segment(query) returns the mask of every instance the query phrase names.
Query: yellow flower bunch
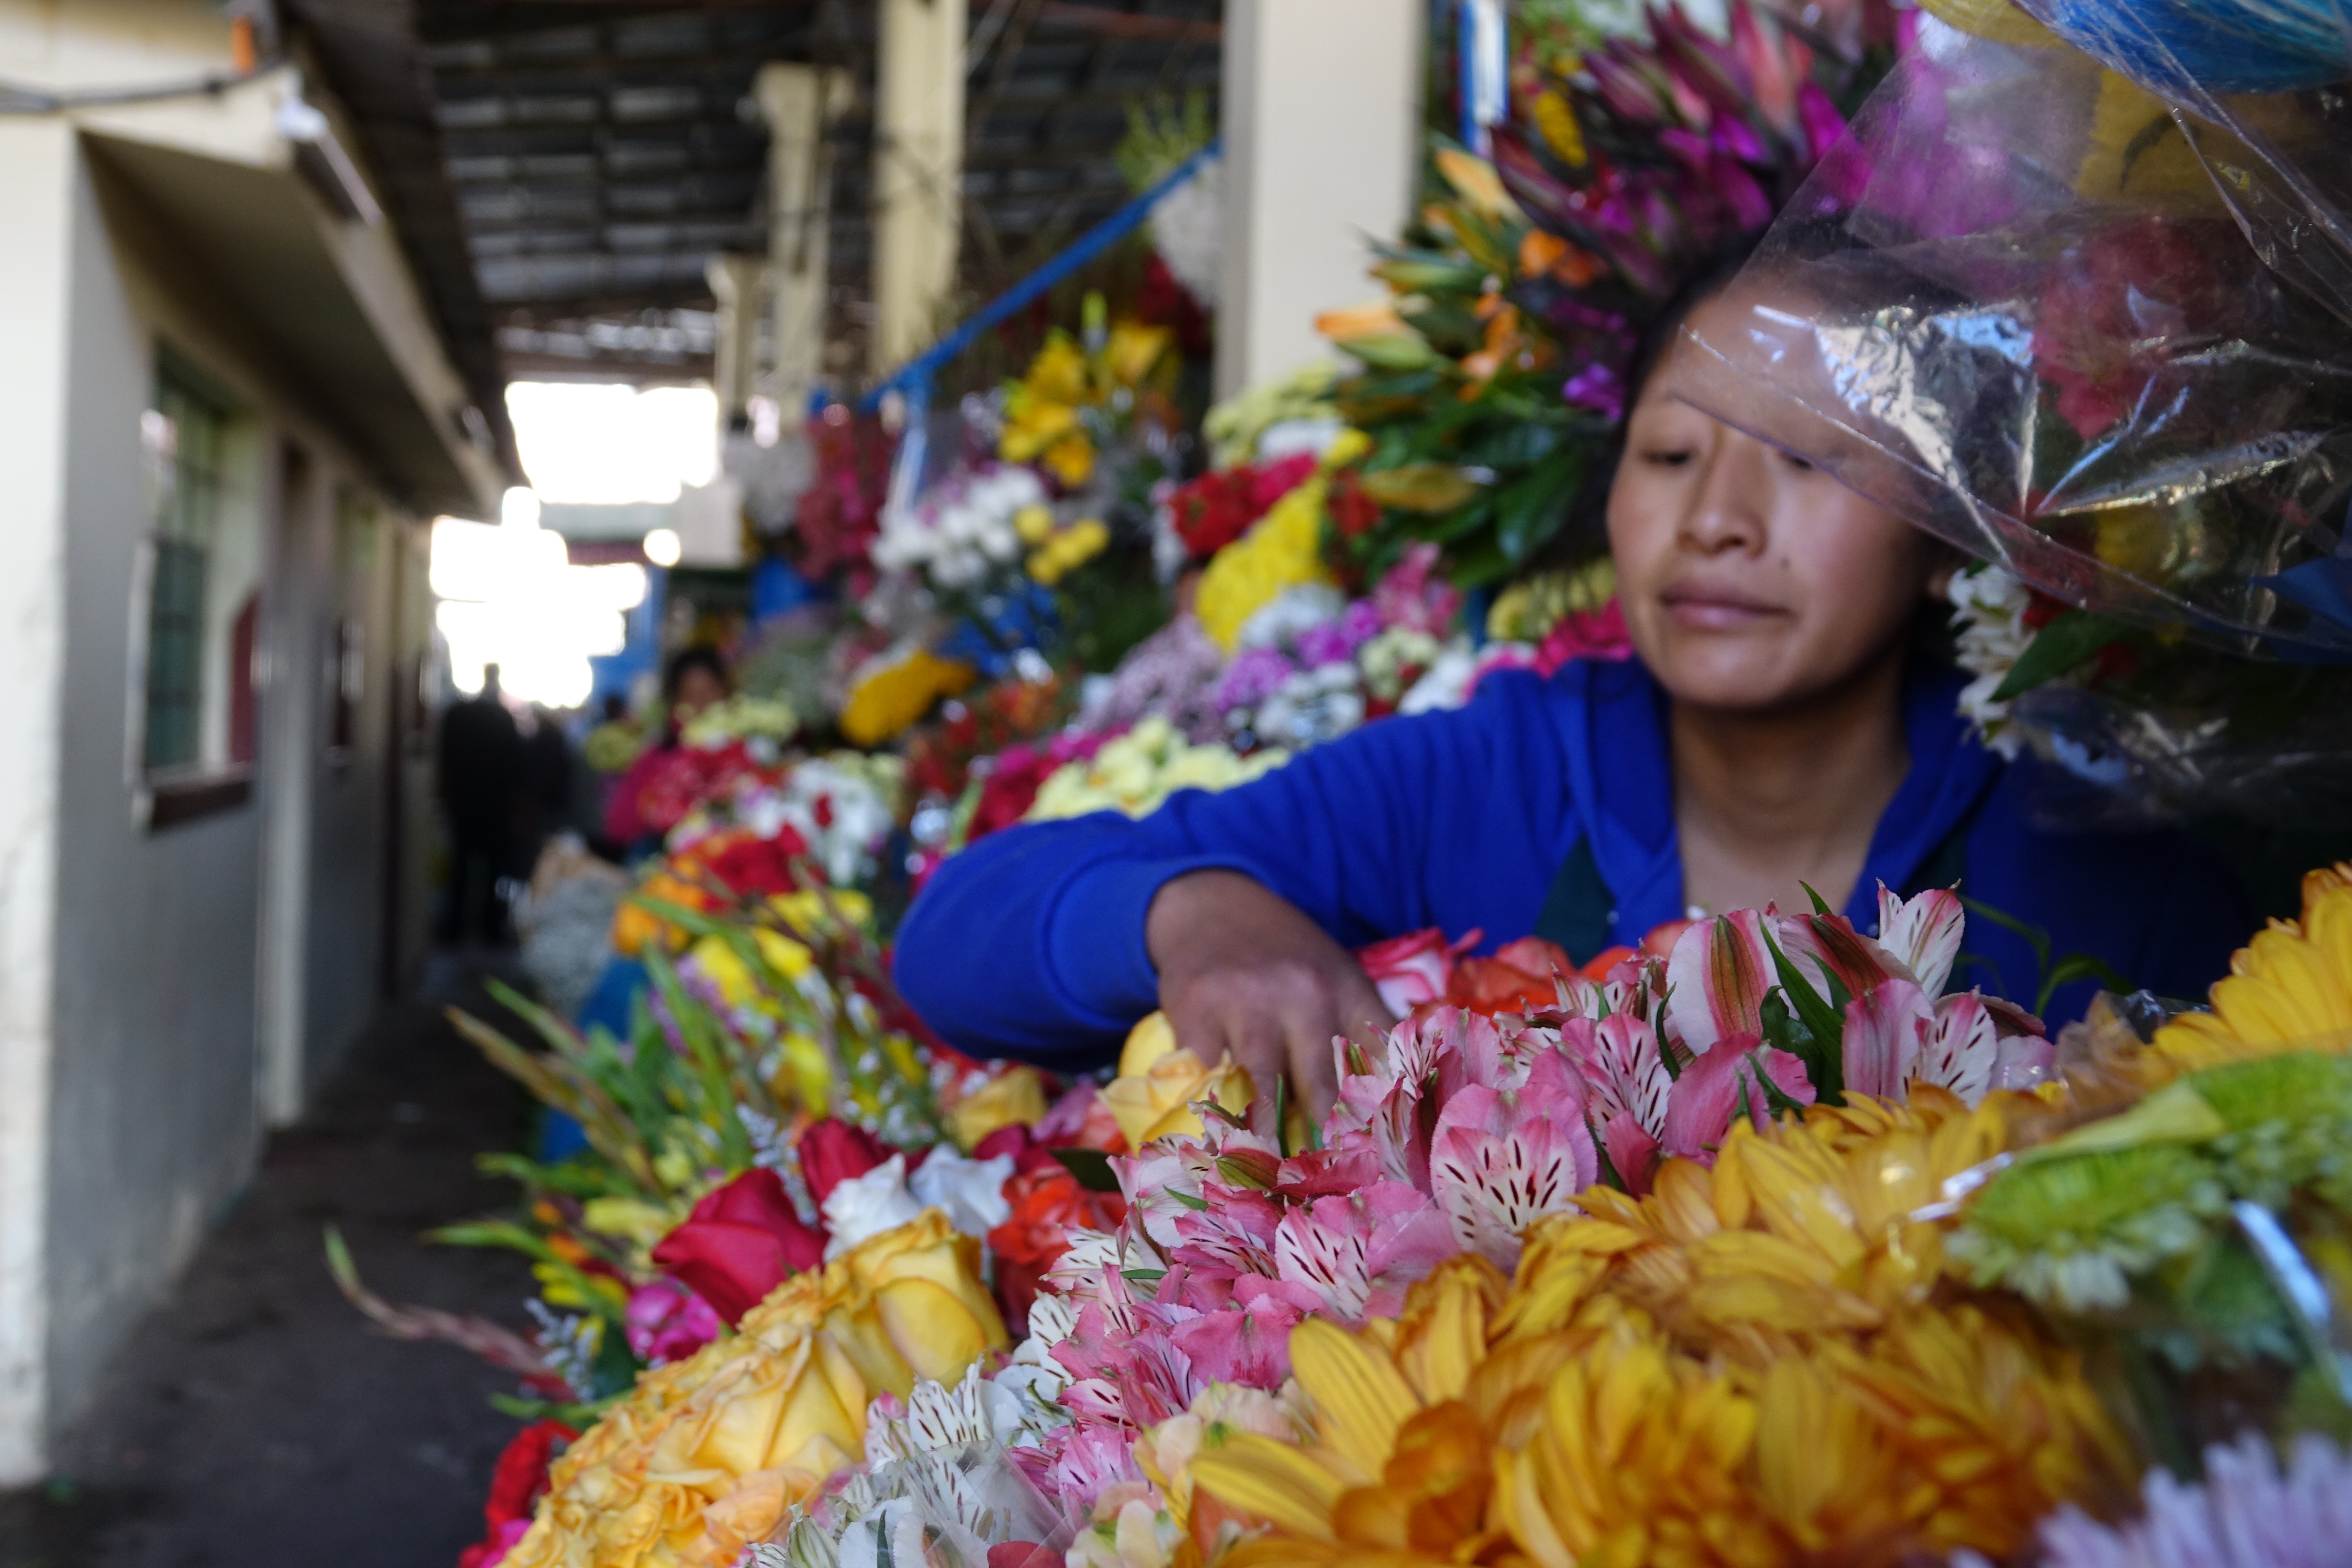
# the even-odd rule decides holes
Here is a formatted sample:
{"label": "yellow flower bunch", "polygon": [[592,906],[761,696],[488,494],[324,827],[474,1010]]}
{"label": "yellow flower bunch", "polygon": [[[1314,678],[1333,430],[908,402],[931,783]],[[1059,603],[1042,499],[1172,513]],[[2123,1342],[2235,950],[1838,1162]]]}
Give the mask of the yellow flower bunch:
{"label": "yellow flower bunch", "polygon": [[1243,626],[1254,614],[1287,588],[1332,581],[1321,557],[1320,543],[1328,480],[1318,473],[1283,496],[1243,537],[1216,552],[1204,570],[1195,597],[1195,614],[1202,628],[1228,657],[1235,650]]}
{"label": "yellow flower bunch", "polygon": [[1082,486],[1091,478],[1096,459],[1094,442],[1081,417],[1082,409],[1105,406],[1122,413],[1132,405],[1132,395],[1164,357],[1172,335],[1165,329],[1126,321],[1109,328],[1100,353],[1089,355],[1076,340],[1058,329],[1054,330],[1024,375],[1007,388],[1006,422],[1000,437],[999,456],[1009,462],[1042,463],[1068,489]]}
{"label": "yellow flower bunch", "polygon": [[1213,1068],[1203,1066],[1190,1051],[1178,1049],[1173,1028],[1164,1013],[1154,1012],[1136,1026],[1123,1046],[1117,1077],[1099,1092],[1131,1149],[1140,1149],[1150,1141],[1171,1136],[1201,1137],[1205,1126],[1194,1106],[1205,1100],[1238,1114],[1246,1110],[1256,1091],[1251,1075],[1228,1056]]}
{"label": "yellow flower bunch", "polygon": [[1243,757],[1221,743],[1192,745],[1183,741],[1163,717],[1153,715],[1102,746],[1092,759],[1075,760],[1047,777],[1024,820],[1044,822],[1113,809],[1132,816],[1147,816],[1180,789],[1224,790],[1263,775],[1288,761],[1288,753],[1271,747]]}
{"label": "yellow flower bunch", "polygon": [[2300,920],[2274,921],[2231,958],[2231,973],[2211,988],[2211,1012],[2185,1014],[2157,1032],[2151,1052],[2165,1070],[2191,1070],[2291,1051],[2342,1052],[2352,1048],[2352,861],[2310,872],[2305,879]]}
{"label": "yellow flower bunch", "polygon": [[877,747],[896,737],[925,716],[936,701],[968,689],[978,677],[971,666],[938,656],[919,645],[903,645],[870,661],[855,674],[840,719],[842,731],[856,746]]}
{"label": "yellow flower bunch", "polygon": [[1601,611],[1617,593],[1613,563],[1604,557],[1574,573],[1547,571],[1515,583],[1499,593],[1489,611],[1486,625],[1487,637],[1495,641],[1540,642],[1550,630],[1571,615]]}
{"label": "yellow flower bunch", "polygon": [[1294,1329],[1288,1351],[1314,1436],[1302,1445],[1245,1432],[1190,1458],[1188,1485],[1265,1529],[1223,1554],[1219,1568],[1329,1568],[1373,1556],[1393,1563],[1523,1560],[1540,1568],[1772,1568],[1811,1562],[1888,1565],[1968,1548],[2001,1558],[2023,1547],[2036,1521],[2064,1502],[2104,1507],[2130,1484],[2134,1461],[2073,1356],[2020,1315],[1949,1299],[1934,1226],[1911,1219],[1948,1174],[1999,1147],[2000,1121],[1931,1093],[1904,1109],[1859,1100],[1757,1131],[1739,1122],[1714,1170],[1671,1161],[1646,1199],[1596,1188],[1583,1196],[1589,1213],[1539,1223],[1510,1281],[1475,1254],[1452,1258],[1410,1291],[1402,1313],[1351,1332],[1318,1319]]}
{"label": "yellow flower bunch", "polygon": [[556,1462],[532,1525],[507,1559],[515,1568],[720,1568],[775,1531],[789,1510],[862,1455],[868,1402],[885,1390],[906,1397],[919,1377],[956,1383],[966,1368],[1007,1342],[1003,1323],[979,1274],[979,1248],[934,1209],[905,1226],[872,1237],[822,1270],[793,1277],[745,1317],[740,1326],[687,1360],[651,1372]]}
{"label": "yellow flower bunch", "polygon": [[1034,581],[1051,587],[1069,572],[1097,555],[1108,545],[1110,535],[1107,525],[1098,518],[1086,517],[1066,528],[1056,528],[1049,510],[1041,506],[1025,508],[1013,518],[1014,531],[1029,550],[1024,568]]}

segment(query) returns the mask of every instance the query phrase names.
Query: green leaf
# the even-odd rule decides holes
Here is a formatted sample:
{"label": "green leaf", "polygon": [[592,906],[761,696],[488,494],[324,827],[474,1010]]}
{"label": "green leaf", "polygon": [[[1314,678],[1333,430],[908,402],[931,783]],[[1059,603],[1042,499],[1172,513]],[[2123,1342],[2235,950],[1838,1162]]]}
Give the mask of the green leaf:
{"label": "green leaf", "polygon": [[587,1404],[532,1399],[500,1394],[488,1395],[488,1404],[502,1414],[529,1423],[551,1418],[577,1431],[584,1431],[594,1424],[621,1395]]}
{"label": "green leaf", "polygon": [[1083,1188],[1097,1193],[1115,1193],[1119,1191],[1119,1184],[1109,1156],[1101,1151],[1079,1148],[1059,1148],[1050,1151],[1055,1160],[1070,1172]]}
{"label": "green leaf", "polygon": [[1453,466],[1434,463],[1417,463],[1360,475],[1360,482],[1364,493],[1384,508],[1434,515],[1451,512],[1478,496],[1481,487]]}
{"label": "green leaf", "polygon": [[1813,989],[1803,974],[1784,953],[1768,929],[1762,934],[1774,962],[1778,976],[1811,1038],[1811,1051],[1802,1057],[1819,1103],[1843,1105],[1843,1013]]}
{"label": "green leaf", "polygon": [[1816,915],[1823,917],[1834,918],[1836,913],[1810,884],[1801,881],[1800,886],[1808,897]]}
{"label": "green leaf", "polygon": [[1962,903],[1970,919],[1980,918],[2018,936],[2029,945],[2036,959],[2038,974],[2047,973],[2051,960],[2051,939],[2046,931],[1979,900],[1962,895]]}
{"label": "green leaf", "polygon": [[2034,1010],[2037,1015],[2045,1013],[2056,990],[2077,980],[2095,978],[2105,988],[2120,995],[2128,994],[2133,988],[2129,981],[2104,961],[2089,953],[2071,952],[2059,959],[2051,968],[2039,988]]}
{"label": "green leaf", "polygon": [[1504,488],[1497,496],[1497,544],[1505,555],[1516,564],[1523,564],[1536,550],[1554,536],[1564,524],[1583,473],[1583,456],[1580,449],[1571,448],[1554,454],[1526,475]]}
{"label": "green leaf", "polygon": [[2126,632],[2125,624],[2086,610],[2067,610],[2042,627],[1993,694],[1993,700],[2010,700],[2074,669]]}

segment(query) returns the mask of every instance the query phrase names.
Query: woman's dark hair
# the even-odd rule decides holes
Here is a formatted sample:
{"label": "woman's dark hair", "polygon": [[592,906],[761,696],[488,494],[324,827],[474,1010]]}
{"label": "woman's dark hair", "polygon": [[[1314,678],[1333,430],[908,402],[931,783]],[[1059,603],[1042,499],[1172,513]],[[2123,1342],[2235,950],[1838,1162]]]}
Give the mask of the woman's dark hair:
{"label": "woman's dark hair", "polygon": [[[1580,497],[1571,527],[1562,531],[1556,560],[1578,564],[1607,551],[1606,511],[1609,495],[1625,451],[1630,416],[1646,385],[1697,308],[1725,289],[1756,255],[1768,231],[1759,230],[1725,242],[1642,324],[1624,379],[1624,413]],[[1909,645],[1915,665],[1950,666],[1956,658],[1956,644],[1948,606],[1933,599],[1923,602],[1910,629]],[[1809,224],[1783,237],[1789,247],[1808,253],[1838,247],[1843,237],[1833,226]]]}
{"label": "woman's dark hair", "polygon": [[675,701],[687,673],[698,668],[707,672],[725,689],[729,684],[728,670],[718,650],[707,645],[697,644],[682,649],[670,657],[664,668],[662,690],[665,702]]}

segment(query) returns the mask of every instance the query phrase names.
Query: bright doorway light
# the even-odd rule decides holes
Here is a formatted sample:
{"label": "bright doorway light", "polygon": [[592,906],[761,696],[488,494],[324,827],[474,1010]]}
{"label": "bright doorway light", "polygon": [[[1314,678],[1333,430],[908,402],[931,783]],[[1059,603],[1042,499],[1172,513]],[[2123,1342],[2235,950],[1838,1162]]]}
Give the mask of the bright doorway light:
{"label": "bright doorway light", "polygon": [[659,528],[647,531],[642,542],[643,552],[652,564],[665,568],[676,565],[682,557],[682,542],[677,531],[667,528]]}
{"label": "bright doorway light", "polygon": [[717,403],[709,387],[635,388],[623,384],[517,382],[508,386],[508,406],[521,459],[540,501],[572,504],[619,504],[675,501],[684,485],[708,484],[718,469]]}
{"label": "bright doorway light", "polygon": [[554,708],[573,708],[585,701],[593,685],[590,658],[621,652],[625,643],[625,614],[644,602],[649,586],[645,568],[633,563],[572,566],[563,539],[531,523],[481,524],[443,517],[434,524],[428,580],[438,598],[435,621],[449,648],[452,684],[469,697],[483,689],[487,664],[499,665],[502,689],[520,699]]}

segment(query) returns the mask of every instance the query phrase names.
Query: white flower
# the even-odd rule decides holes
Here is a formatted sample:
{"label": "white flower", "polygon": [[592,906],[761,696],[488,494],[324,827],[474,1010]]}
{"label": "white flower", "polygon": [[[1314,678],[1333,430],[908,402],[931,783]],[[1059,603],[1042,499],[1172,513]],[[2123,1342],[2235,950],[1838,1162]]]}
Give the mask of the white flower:
{"label": "white flower", "polygon": [[864,1174],[839,1182],[825,1197],[821,1207],[830,1233],[824,1256],[829,1262],[867,1239],[919,1218],[925,1206],[908,1191],[904,1154],[894,1154],[889,1160]]}
{"label": "white flower", "polygon": [[1398,713],[1405,715],[1458,708],[1465,704],[1472,683],[1479,669],[1480,658],[1466,638],[1457,637],[1445,644],[1425,673],[1398,702]]}
{"label": "white flower", "polygon": [[1960,693],[1958,710],[1976,726],[1987,745],[2006,758],[2014,759],[2022,748],[2022,737],[2010,721],[2011,703],[1993,698],[2035,635],[2023,619],[2032,602],[2030,591],[2020,577],[1999,564],[1986,563],[1956,572],[1946,593],[1955,608],[1953,625],[1958,633],[1956,657],[1961,668],[1975,677]]}
{"label": "white flower", "polygon": [[1302,632],[1339,620],[1348,604],[1339,588],[1326,584],[1304,584],[1286,588],[1248,617],[1239,632],[1239,646],[1246,647],[1282,647],[1295,641]]}
{"label": "white flower", "polygon": [[942,1210],[957,1231],[981,1238],[1010,1218],[1011,1209],[1001,1190],[1013,1170],[1013,1157],[1006,1153],[985,1160],[969,1160],[945,1145],[935,1148],[908,1181],[909,1192],[922,1205]]}

